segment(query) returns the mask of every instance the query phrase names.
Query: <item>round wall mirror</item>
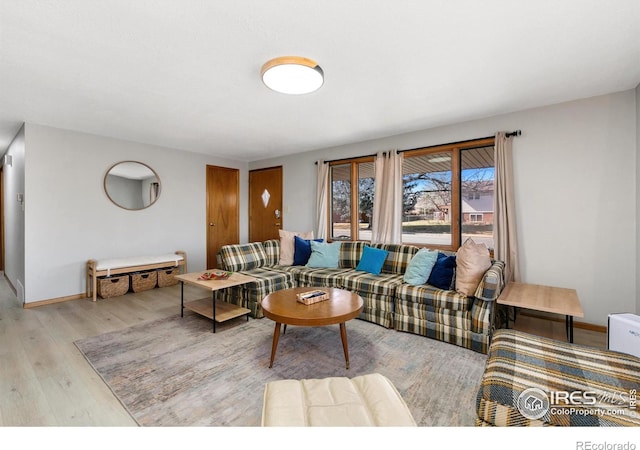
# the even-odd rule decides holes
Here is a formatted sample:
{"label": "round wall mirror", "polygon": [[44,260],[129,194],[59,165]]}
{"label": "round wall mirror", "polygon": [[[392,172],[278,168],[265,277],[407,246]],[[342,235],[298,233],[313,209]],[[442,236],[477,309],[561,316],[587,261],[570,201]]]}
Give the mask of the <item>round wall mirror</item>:
{"label": "round wall mirror", "polygon": [[135,161],[124,161],[114,164],[107,172],[104,179],[104,186],[105,192],[108,197],[113,203],[122,208],[130,210],[138,210],[146,208],[153,204],[159,197],[161,188],[159,178],[155,171],[145,164]]}

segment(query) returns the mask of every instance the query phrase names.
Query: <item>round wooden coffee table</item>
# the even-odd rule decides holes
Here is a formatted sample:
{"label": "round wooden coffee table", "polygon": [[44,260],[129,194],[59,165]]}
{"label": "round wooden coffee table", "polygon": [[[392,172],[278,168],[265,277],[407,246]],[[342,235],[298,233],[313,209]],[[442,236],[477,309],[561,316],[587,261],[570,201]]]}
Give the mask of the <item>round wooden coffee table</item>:
{"label": "round wooden coffee table", "polygon": [[[280,334],[281,324],[287,325],[310,326],[322,326],[339,324],[341,337],[347,369],[349,369],[349,361],[347,337],[345,322],[358,316],[363,308],[363,299],[358,295],[346,290],[334,288],[321,288],[299,287],[274,292],[266,296],[261,303],[262,308],[266,317],[276,322],[274,331],[270,363],[269,367],[272,368]],[[298,302],[296,294],[318,289],[329,293],[329,299],[308,305]]]}

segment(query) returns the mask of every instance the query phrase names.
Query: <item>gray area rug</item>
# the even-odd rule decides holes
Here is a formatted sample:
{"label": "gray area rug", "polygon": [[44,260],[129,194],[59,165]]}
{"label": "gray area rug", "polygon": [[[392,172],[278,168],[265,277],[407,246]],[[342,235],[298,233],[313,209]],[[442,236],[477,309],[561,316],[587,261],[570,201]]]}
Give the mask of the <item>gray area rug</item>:
{"label": "gray area rug", "polygon": [[283,379],[303,379],[339,376],[351,377],[377,372],[389,378],[401,393],[419,426],[474,426],[475,400],[487,356],[460,347],[419,336],[387,329],[358,319],[347,322],[350,362],[350,369],[346,370],[338,326],[312,328],[289,326],[280,339],[273,368],[268,369],[274,324],[270,319],[236,319],[219,325],[214,335],[211,330],[211,320],[186,311],[184,319],[178,315],[78,341],[74,343],[137,422],[143,426],[260,426],[265,382]]}

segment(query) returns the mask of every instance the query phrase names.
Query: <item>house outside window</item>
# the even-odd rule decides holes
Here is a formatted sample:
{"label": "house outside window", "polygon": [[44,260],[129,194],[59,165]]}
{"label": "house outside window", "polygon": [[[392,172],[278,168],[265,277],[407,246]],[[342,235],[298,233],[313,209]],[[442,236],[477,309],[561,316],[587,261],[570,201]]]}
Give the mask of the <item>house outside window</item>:
{"label": "house outside window", "polygon": [[493,248],[493,235],[494,143],[493,138],[408,151],[404,152],[403,173],[403,201],[404,205],[402,242],[455,251],[469,236],[477,242],[484,242],[489,248]]}
{"label": "house outside window", "polygon": [[[493,249],[494,155],[494,138],[486,138],[472,141],[404,151],[403,157],[402,242],[432,248],[456,251],[469,236],[477,242],[484,242],[488,248]],[[374,156],[330,162],[330,209],[329,220],[330,240],[371,240],[375,169]]]}

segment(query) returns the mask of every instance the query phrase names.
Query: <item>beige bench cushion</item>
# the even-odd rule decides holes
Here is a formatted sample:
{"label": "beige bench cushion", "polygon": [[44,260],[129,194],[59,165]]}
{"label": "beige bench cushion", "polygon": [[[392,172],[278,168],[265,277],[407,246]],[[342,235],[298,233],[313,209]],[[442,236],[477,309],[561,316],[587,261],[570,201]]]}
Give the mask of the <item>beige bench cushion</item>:
{"label": "beige bench cushion", "polygon": [[393,384],[383,375],[375,373],[352,378],[340,377],[300,380],[281,380],[267,383],[265,388],[262,418],[262,426],[417,426],[406,404]]}
{"label": "beige bench cushion", "polygon": [[183,255],[179,254],[164,254],[166,255],[146,256],[98,260],[96,264],[96,270],[98,271],[115,269],[147,265],[165,263],[168,265],[177,266],[179,262],[184,260]]}

